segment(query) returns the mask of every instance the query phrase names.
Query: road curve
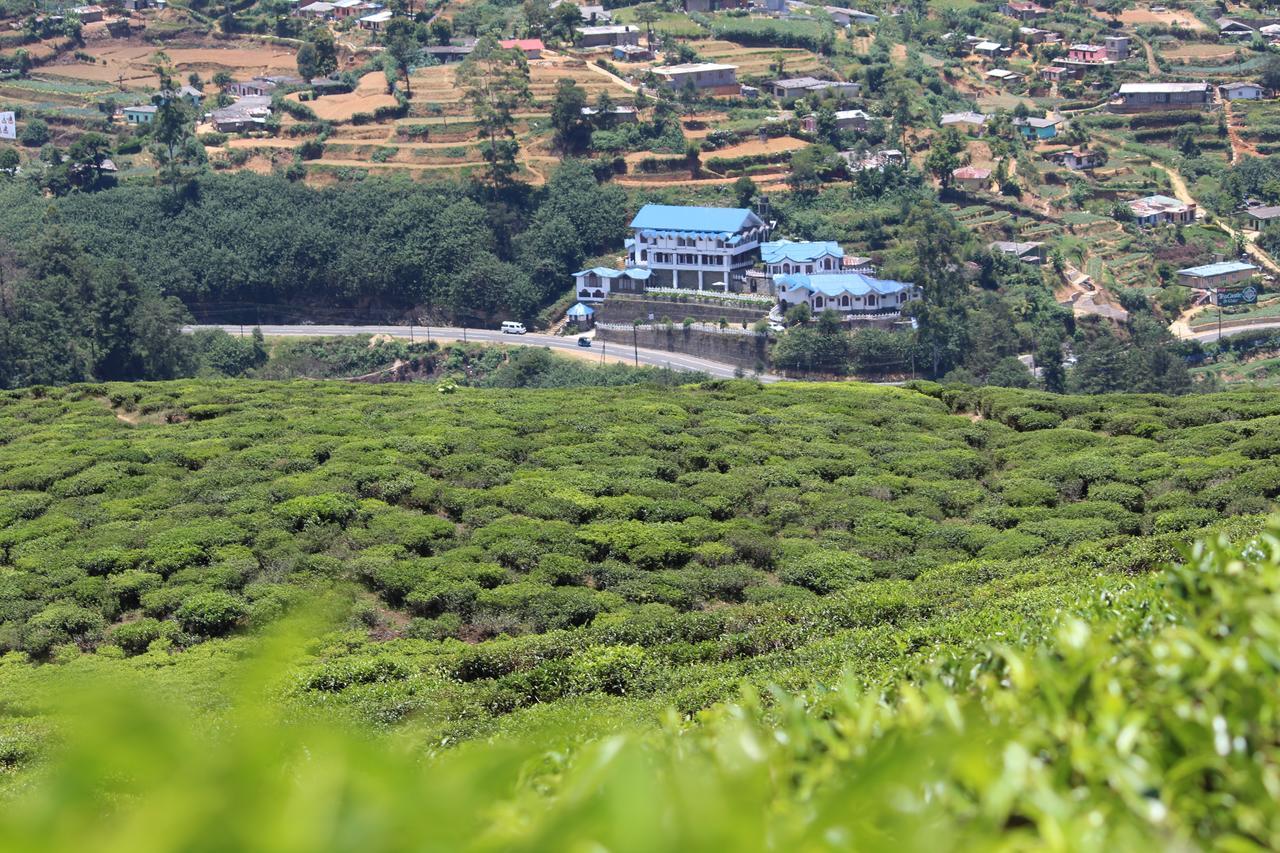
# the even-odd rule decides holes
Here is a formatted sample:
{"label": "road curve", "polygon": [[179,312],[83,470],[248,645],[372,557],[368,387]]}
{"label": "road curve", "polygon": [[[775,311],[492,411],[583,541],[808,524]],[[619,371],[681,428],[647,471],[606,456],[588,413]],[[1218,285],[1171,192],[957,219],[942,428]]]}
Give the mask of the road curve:
{"label": "road curve", "polygon": [[[1223,338],[1257,330],[1280,329],[1280,320],[1270,320],[1251,324],[1232,326],[1224,326],[1220,332]],[[1212,342],[1218,339],[1219,334],[1218,327],[1214,326],[1210,328],[1198,331],[1192,331],[1180,337],[1185,340],[1193,340],[1203,342]]]}
{"label": "road curve", "polygon": [[[596,341],[590,350],[577,346],[576,337],[561,337],[541,334],[509,335],[494,330],[432,326],[362,325],[316,325],[259,325],[263,335],[270,337],[327,337],[377,334],[418,341],[471,341],[497,344],[539,346],[597,359],[603,357],[609,361],[669,368],[673,370],[703,372],[718,378],[733,378],[736,366],[687,354],[642,348],[635,349],[629,345]],[[252,330],[253,326],[236,324],[186,325],[182,331],[188,333],[200,330],[220,329],[234,335]],[[764,373],[758,378],[765,383],[779,381],[782,377]]]}

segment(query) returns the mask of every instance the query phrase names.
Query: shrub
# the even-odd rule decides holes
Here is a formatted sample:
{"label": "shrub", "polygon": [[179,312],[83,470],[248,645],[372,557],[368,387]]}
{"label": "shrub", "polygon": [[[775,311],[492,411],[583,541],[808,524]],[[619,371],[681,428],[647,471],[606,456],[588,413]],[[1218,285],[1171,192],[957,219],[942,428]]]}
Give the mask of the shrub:
{"label": "shrub", "polygon": [[858,555],[828,550],[810,552],[794,560],[784,561],[778,571],[779,579],[786,583],[800,586],[820,594],[824,594],[845,588],[858,581],[869,579],[872,575],[872,562],[866,558]]}
{"label": "shrub", "polygon": [[197,593],[186,598],[176,610],[175,615],[183,630],[202,636],[217,636],[225,634],[232,630],[246,614],[247,610],[242,599],[227,592],[215,591]]}

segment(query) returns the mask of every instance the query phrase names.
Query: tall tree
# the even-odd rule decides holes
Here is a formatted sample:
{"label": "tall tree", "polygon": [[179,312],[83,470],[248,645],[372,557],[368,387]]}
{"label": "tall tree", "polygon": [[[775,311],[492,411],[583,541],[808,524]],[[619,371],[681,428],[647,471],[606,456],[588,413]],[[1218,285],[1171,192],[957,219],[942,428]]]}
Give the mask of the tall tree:
{"label": "tall tree", "polygon": [[919,322],[919,338],[930,358],[932,375],[939,376],[959,363],[966,349],[965,302],[967,287],[961,263],[961,254],[966,238],[964,231],[944,208],[931,201],[914,205],[907,219],[903,241],[915,248],[913,282],[922,289],[922,301],[916,306],[915,314]]}
{"label": "tall tree", "polygon": [[560,78],[557,83],[550,114],[551,123],[555,132],[557,147],[563,152],[572,154],[582,152],[588,147],[590,140],[590,125],[583,113],[587,103],[586,91],[579,86],[570,78]]}
{"label": "tall tree", "polygon": [[482,154],[488,164],[490,180],[495,192],[509,184],[517,169],[516,160],[519,150],[514,131],[516,108],[532,101],[529,85],[529,68],[523,53],[517,50],[504,50],[493,36],[485,36],[478,40],[472,52],[459,68],[457,82],[464,90],[480,130]]}
{"label": "tall tree", "polygon": [[404,81],[406,96],[411,96],[410,74],[419,52],[419,45],[414,24],[406,18],[394,18],[386,27],[383,34],[383,41],[386,52],[395,70]]}
{"label": "tall tree", "polygon": [[192,136],[193,117],[186,101],[177,94],[173,70],[168,56],[162,52],[156,52],[153,69],[159,83],[159,92],[154,99],[157,109],[151,132],[159,146],[155,151],[161,166],[161,175],[170,185],[176,195],[178,188],[184,177],[183,166],[191,161],[188,143]]}

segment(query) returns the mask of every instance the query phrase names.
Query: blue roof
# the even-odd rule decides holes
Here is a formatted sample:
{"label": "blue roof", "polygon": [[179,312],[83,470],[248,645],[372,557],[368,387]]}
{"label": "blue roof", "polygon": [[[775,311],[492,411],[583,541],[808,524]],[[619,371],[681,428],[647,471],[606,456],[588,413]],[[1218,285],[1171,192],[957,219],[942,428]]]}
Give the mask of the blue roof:
{"label": "blue roof", "polygon": [[879,295],[890,295],[914,288],[913,284],[889,280],[883,280],[856,273],[831,273],[829,274],[795,274],[774,276],[775,282],[787,288],[804,289],[827,296],[836,296],[846,293],[856,296],[862,296],[873,292]]}
{"label": "blue roof", "polygon": [[633,267],[622,270],[604,267],[596,267],[574,273],[574,277],[584,276],[588,274],[594,274],[603,278],[613,279],[625,276],[634,280],[646,280],[652,275],[652,271],[646,268]]}
{"label": "blue roof", "polygon": [[1250,270],[1258,271],[1258,266],[1238,261],[1226,261],[1179,270],[1177,274],[1198,277],[1209,277]]}
{"label": "blue roof", "polygon": [[577,303],[566,312],[566,315],[571,317],[580,316],[590,316],[595,313],[593,309],[582,303]]}
{"label": "blue roof", "polygon": [[826,241],[822,242],[809,242],[782,240],[762,243],[760,247],[763,262],[767,264],[776,263],[786,260],[798,262],[808,262],[827,255],[843,257],[844,253],[842,248],[838,243]]}
{"label": "blue roof", "polygon": [[725,208],[647,204],[642,207],[630,224],[630,228],[651,231],[691,232],[713,234],[732,234],[742,229],[765,225],[751,210],[740,208]]}

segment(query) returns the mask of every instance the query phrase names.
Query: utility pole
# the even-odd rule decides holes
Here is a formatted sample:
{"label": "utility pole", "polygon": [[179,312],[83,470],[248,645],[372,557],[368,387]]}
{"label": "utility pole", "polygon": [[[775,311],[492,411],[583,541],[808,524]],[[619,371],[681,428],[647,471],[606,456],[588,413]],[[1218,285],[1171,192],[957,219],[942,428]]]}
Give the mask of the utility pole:
{"label": "utility pole", "polygon": [[638,326],[633,325],[633,348],[634,352],[635,366],[639,367],[638,354]]}
{"label": "utility pole", "polygon": [[1220,287],[1215,290],[1215,297],[1217,304],[1217,324],[1218,328],[1217,337],[1217,342],[1220,344],[1222,336],[1222,316],[1223,312],[1220,298],[1222,291]]}
{"label": "utility pole", "polygon": [[606,362],[607,341],[602,339],[601,358],[601,366],[604,366]]}

